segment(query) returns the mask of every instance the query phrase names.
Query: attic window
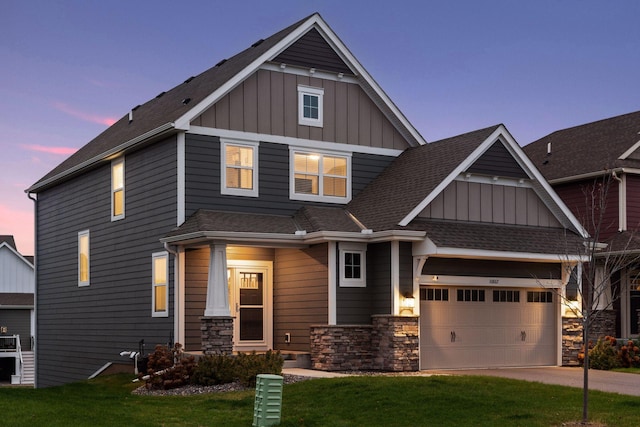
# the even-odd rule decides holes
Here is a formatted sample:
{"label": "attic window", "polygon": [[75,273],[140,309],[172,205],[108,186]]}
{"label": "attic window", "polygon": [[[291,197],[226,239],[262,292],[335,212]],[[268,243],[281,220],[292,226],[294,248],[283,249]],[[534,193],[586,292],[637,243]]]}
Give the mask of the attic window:
{"label": "attic window", "polygon": [[308,126],[321,127],[323,126],[323,99],[324,89],[320,88],[298,85],[298,113],[299,124]]}

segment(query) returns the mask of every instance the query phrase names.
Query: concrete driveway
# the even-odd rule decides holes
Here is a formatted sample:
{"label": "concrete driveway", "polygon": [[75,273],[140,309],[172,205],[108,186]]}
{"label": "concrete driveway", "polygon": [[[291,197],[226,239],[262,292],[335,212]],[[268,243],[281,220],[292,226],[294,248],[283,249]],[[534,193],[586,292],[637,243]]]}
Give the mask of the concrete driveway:
{"label": "concrete driveway", "polygon": [[[460,375],[478,375],[491,376],[560,385],[582,388],[583,382],[583,369],[578,367],[537,367],[533,368],[512,368],[490,369],[437,371],[423,371],[427,374]],[[628,395],[640,396],[640,375],[635,374],[596,370],[590,369],[589,374],[589,390],[597,390]]]}

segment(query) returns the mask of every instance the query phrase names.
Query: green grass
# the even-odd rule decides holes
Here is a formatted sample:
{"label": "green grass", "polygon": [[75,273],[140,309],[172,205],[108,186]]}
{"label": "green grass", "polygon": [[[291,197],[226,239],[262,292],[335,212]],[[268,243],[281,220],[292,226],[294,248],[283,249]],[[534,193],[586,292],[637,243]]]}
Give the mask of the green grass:
{"label": "green grass", "polygon": [[617,369],[613,369],[613,371],[627,373],[640,374],[640,368],[615,368]]}
{"label": "green grass", "polygon": [[[564,422],[581,420],[581,389],[481,376],[393,377],[378,376],[312,380],[284,386],[282,426],[540,426],[559,426]],[[0,388],[0,410],[2,414],[2,425],[27,426],[251,426],[255,392],[249,391],[182,397],[137,396],[130,393],[135,386],[129,382],[129,376],[118,375],[46,389]],[[640,397],[636,397],[591,391],[590,419],[611,426],[638,426]]]}

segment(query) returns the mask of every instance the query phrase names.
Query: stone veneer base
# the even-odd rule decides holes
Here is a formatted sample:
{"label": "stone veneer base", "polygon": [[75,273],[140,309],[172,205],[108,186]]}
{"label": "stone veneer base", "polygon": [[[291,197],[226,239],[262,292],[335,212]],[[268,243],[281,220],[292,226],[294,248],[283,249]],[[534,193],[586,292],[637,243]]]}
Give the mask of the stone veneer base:
{"label": "stone veneer base", "polygon": [[233,317],[201,317],[201,337],[203,354],[225,354],[229,355],[233,353]]}

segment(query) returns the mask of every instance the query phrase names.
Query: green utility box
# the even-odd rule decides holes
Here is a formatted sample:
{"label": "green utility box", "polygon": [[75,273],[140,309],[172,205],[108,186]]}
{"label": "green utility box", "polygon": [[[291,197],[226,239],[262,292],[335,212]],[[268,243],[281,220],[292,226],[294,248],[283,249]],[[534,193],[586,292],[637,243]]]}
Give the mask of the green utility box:
{"label": "green utility box", "polygon": [[256,381],[256,388],[253,423],[252,427],[259,427],[279,425],[281,418],[282,392],[283,388],[283,377],[278,375],[266,374],[258,374]]}

